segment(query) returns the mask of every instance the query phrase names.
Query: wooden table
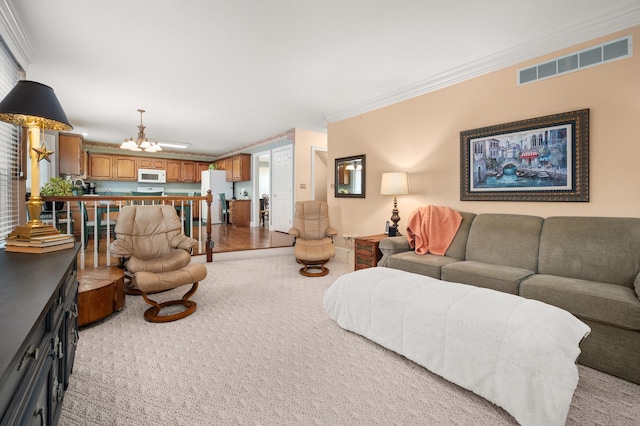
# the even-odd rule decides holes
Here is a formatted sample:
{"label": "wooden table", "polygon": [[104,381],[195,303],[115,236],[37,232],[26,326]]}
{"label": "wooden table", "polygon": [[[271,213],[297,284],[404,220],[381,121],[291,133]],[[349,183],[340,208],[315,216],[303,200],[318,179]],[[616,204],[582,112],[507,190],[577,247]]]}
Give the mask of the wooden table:
{"label": "wooden table", "polygon": [[121,310],[125,303],[124,282],[124,271],[117,267],[110,266],[91,269],[83,269],[78,272],[79,287],[78,294],[78,326],[86,325],[105,318],[109,316],[113,313]]}
{"label": "wooden table", "polygon": [[355,240],[355,270],[363,269],[377,266],[377,262],[381,259],[382,255],[378,247],[380,241],[389,236],[386,234],[377,234],[377,235],[358,237]]}

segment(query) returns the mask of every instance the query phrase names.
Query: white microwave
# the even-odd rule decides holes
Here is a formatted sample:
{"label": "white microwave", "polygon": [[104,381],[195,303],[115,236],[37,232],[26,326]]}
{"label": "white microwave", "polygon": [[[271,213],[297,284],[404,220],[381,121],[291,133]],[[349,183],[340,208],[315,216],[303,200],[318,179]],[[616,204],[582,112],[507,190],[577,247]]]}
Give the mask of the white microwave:
{"label": "white microwave", "polygon": [[138,183],[166,183],[166,170],[142,169],[138,169]]}

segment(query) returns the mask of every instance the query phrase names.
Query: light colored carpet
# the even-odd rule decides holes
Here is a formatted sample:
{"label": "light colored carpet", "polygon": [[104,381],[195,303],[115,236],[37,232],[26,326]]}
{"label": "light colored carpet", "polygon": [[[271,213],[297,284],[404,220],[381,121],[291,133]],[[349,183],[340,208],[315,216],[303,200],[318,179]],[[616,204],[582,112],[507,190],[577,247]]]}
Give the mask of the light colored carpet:
{"label": "light colored carpet", "polygon": [[[209,274],[193,298],[199,306],[192,316],[173,323],[151,324],[142,319],[147,306],[140,297],[127,296],[125,310],[103,322],[81,330],[74,368],[63,404],[60,425],[436,425],[502,425],[516,422],[504,411],[481,398],[448,382],[406,359],[338,326],[326,315],[322,303],[323,293],[338,276],[348,271],[347,265],[336,260],[329,262],[331,273],[324,278],[304,278],[297,273],[299,266],[290,254],[245,260],[232,260],[207,264]],[[640,386],[613,377],[595,370],[580,366],[580,381],[573,400],[567,425],[640,425]],[[174,290],[157,296],[162,299],[180,295]]]}

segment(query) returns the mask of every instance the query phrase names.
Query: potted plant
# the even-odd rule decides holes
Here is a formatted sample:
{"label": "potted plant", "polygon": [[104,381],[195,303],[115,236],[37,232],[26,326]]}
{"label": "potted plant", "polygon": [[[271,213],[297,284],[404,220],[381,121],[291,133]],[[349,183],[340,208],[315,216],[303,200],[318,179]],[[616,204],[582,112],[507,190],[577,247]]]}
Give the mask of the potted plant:
{"label": "potted plant", "polygon": [[[53,177],[41,188],[40,193],[41,196],[56,197],[73,196],[73,192],[74,186],[72,182],[61,177]],[[51,203],[46,201],[44,208],[45,211],[51,211]],[[64,202],[59,202],[56,206],[56,210],[60,210],[64,209]]]}

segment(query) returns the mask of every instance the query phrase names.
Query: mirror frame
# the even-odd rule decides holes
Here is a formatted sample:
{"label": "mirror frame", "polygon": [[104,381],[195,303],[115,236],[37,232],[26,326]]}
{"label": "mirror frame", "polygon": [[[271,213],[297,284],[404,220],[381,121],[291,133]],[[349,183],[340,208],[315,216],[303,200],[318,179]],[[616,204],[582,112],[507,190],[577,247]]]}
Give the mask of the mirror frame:
{"label": "mirror frame", "polygon": [[[366,167],[365,158],[367,157],[363,154],[349,157],[335,158],[335,170],[334,193],[335,198],[365,198]],[[355,161],[360,161],[362,166],[361,173],[361,184],[360,193],[352,194],[339,193],[340,171],[341,167],[346,167],[347,164]]]}

